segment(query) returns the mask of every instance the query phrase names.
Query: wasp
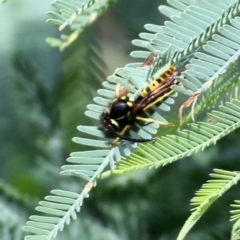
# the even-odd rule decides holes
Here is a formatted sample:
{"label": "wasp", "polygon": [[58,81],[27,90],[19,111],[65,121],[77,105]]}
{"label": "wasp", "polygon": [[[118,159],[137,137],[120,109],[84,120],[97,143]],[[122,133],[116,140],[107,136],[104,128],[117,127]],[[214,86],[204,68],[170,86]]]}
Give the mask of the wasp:
{"label": "wasp", "polygon": [[[173,126],[173,124],[166,122],[161,122],[151,118],[145,118],[141,117],[142,113],[152,106],[166,98],[174,92],[171,88],[172,84],[177,84],[176,77],[180,74],[175,66],[170,66],[165,72],[155,79],[151,81],[147,87],[141,91],[139,97],[134,101],[130,100],[130,99],[127,95],[128,92],[124,89],[116,88],[116,98],[112,101],[107,109],[103,113],[100,118],[100,123],[105,130],[117,138],[109,145],[113,146],[121,139],[122,139],[134,142],[146,142],[154,140],[156,138],[146,139],[140,139],[124,136],[125,132],[131,128],[137,120],[146,122],[150,123],[154,122],[162,125],[169,126]],[[141,66],[149,65],[154,62],[155,54],[151,53]]]}

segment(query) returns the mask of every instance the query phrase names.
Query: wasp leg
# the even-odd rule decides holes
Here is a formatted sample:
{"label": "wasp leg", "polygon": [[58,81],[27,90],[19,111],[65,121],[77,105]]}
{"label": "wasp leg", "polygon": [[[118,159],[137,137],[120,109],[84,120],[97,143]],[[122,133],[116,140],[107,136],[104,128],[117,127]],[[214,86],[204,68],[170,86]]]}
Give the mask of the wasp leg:
{"label": "wasp leg", "polygon": [[121,87],[119,83],[117,83],[116,86],[115,94],[117,98],[118,97],[120,90]]}
{"label": "wasp leg", "polygon": [[[114,147],[120,139],[118,136],[113,142],[111,142],[109,146],[112,147]],[[124,135],[124,134],[130,127],[130,125],[126,125],[120,133],[120,135]]]}
{"label": "wasp leg", "polygon": [[[126,96],[129,92],[130,91],[120,85],[118,82],[116,85],[115,94],[116,98],[121,98],[122,96]],[[131,85],[130,82],[129,84]]]}
{"label": "wasp leg", "polygon": [[151,118],[144,118],[137,116],[136,119],[139,120],[147,122],[157,123],[164,126],[174,126],[174,124],[167,122],[161,122]]}

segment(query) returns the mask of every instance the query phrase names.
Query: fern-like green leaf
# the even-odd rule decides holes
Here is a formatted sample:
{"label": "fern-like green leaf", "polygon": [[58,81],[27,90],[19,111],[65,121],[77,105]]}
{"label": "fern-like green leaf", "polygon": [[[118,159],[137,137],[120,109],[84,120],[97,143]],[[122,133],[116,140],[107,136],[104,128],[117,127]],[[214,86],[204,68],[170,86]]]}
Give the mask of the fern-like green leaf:
{"label": "fern-like green leaf", "polygon": [[[185,9],[184,13],[174,12],[169,16],[174,22],[166,21],[165,26],[161,27],[154,25],[146,25],[146,29],[155,33],[143,33],[139,36],[144,40],[134,40],[133,43],[138,46],[147,48],[151,51],[157,54],[164,48],[171,46],[171,52],[170,56],[173,56],[171,63],[179,66],[186,61],[191,62],[187,65],[182,77],[177,78],[183,85],[173,86],[173,89],[188,95],[193,95],[197,93],[201,93],[208,89],[212,82],[225,72],[229,65],[239,57],[239,52],[240,42],[238,37],[239,33],[239,24],[240,20],[238,16],[240,9],[240,1],[219,1],[220,5],[224,6],[224,8],[214,6],[212,2],[196,1],[193,5],[187,6],[183,4],[178,4],[174,1],[169,1],[176,9]],[[132,57],[147,57],[148,51],[143,54],[143,51],[136,51],[132,53]],[[165,7],[159,9],[164,13]],[[211,37],[214,41],[208,41]]]}
{"label": "fern-like green leaf", "polygon": [[47,42],[54,47],[58,47],[61,51],[68,46],[78,38],[81,33],[86,27],[94,22],[104,11],[106,9],[115,1],[113,0],[102,0],[98,1],[94,0],[56,0],[51,4],[56,8],[56,12],[51,11],[47,13],[51,18],[46,21],[55,24],[60,25],[59,30],[63,30],[66,26],[70,26],[71,32],[69,35],[62,35],[60,39],[54,38],[47,38]]}
{"label": "fern-like green leaf", "polygon": [[231,217],[231,221],[234,221],[240,219],[240,201],[238,200],[233,201],[236,203],[232,204],[231,203],[231,207],[235,208],[237,210],[231,210],[230,212],[232,216]]}
{"label": "fern-like green leaf", "polygon": [[38,206],[36,210],[45,214],[49,215],[51,216],[31,216],[30,219],[23,228],[23,230],[32,233],[36,235],[34,235],[25,237],[25,240],[49,240],[56,237],[57,233],[63,229],[65,224],[69,224],[71,220],[77,218],[76,213],[79,212],[83,202],[83,199],[89,196],[88,192],[90,191],[92,186],[91,184],[87,184],[81,193],[79,194],[72,192],[60,190],[55,190],[51,191],[52,195],[46,196],[44,201],[40,201]]}
{"label": "fern-like green leaf", "polygon": [[237,220],[233,227],[231,234],[231,240],[239,240],[240,232],[239,226],[240,224],[240,220]]}
{"label": "fern-like green leaf", "polygon": [[[231,234],[231,240],[239,240],[240,232],[240,221],[239,216],[236,215],[239,215],[235,213],[238,211],[239,213],[239,210],[232,210],[231,213],[235,216],[231,216],[234,218],[231,220],[234,220],[238,218],[238,219],[233,226]],[[234,204],[235,206],[232,207],[237,207],[240,208],[239,207],[239,203],[237,203],[238,206],[235,204]],[[237,218],[234,217],[237,216]]]}
{"label": "fern-like green leaf", "polygon": [[140,144],[135,153],[130,155],[128,158],[122,158],[114,170],[103,173],[100,177],[106,177],[112,174],[122,174],[128,172],[136,171],[140,169],[146,169],[164,166],[182,158],[190,155],[204,149],[210,145],[215,143],[223,137],[236,129],[240,126],[240,101],[235,99],[230,102],[226,102],[225,106],[220,106],[220,111],[213,111],[209,114],[210,118],[217,124],[202,122],[189,124],[190,130],[186,130],[179,131],[174,135],[170,135],[159,138],[153,143]]}
{"label": "fern-like green leaf", "polygon": [[239,174],[235,172],[226,171],[218,169],[214,169],[214,173],[210,174],[210,176],[214,179],[208,180],[206,184],[203,184],[202,188],[196,192],[195,196],[191,201],[191,205],[195,206],[192,210],[193,212],[184,225],[177,238],[177,240],[182,240],[193,226],[200,218],[209,207],[220,197],[228,190],[240,180],[240,174]]}
{"label": "fern-like green leaf", "polygon": [[38,211],[51,216],[31,216],[30,219],[32,221],[27,222],[23,229],[25,231],[35,234],[34,236],[29,236],[25,237],[25,240],[41,239],[47,240],[54,239],[58,232],[62,230],[66,224],[69,224],[72,219],[76,219],[77,215],[76,215],[80,210],[83,203],[83,200],[89,196],[89,192],[96,184],[96,179],[106,166],[109,163],[107,158],[101,157],[106,154],[105,151],[89,151],[85,152],[81,152],[72,154],[68,161],[76,164],[72,165],[63,166],[64,172],[63,170],[62,174],[67,175],[72,175],[80,177],[88,181],[84,188],[80,194],[72,192],[60,190],[55,190],[51,191],[52,195],[45,197],[45,201],[38,202],[40,206],[35,209]]}
{"label": "fern-like green leaf", "polygon": [[[162,45],[162,41],[167,41],[164,43],[169,43],[167,36],[168,32],[163,36],[158,33],[162,31],[162,28],[153,26],[150,27],[152,31],[157,31],[157,34],[141,34],[145,42],[151,43],[152,39],[160,39],[162,40],[154,43],[155,49],[149,48],[159,55],[161,60],[156,64],[157,68],[153,72],[150,67],[140,67],[140,63],[129,64],[122,68],[117,69],[114,74],[108,77],[108,81],[102,84],[107,89],[100,89],[98,92],[100,96],[94,99],[95,104],[90,104],[87,106],[88,110],[85,114],[94,119],[99,120],[101,114],[115,96],[116,83],[130,90],[130,96],[133,100],[138,97],[142,89],[146,87],[152,79],[162,74],[171,64],[175,64],[180,67],[188,61],[192,60],[187,66],[185,71],[176,79],[183,85],[173,86],[176,91],[184,92],[185,94],[192,95],[197,92],[201,92],[203,88],[208,88],[211,84],[211,77],[219,80],[219,76],[227,72],[226,69],[233,65],[232,61],[230,65],[231,57],[217,62],[217,58],[205,53],[198,51],[203,43],[208,44],[207,40],[209,39],[211,34],[213,34],[227,22],[230,17],[234,18],[238,10],[239,4],[232,2],[233,3],[224,5],[226,9],[223,11],[218,11],[209,18],[206,19],[206,23],[202,25],[201,32],[195,31],[194,35],[189,36],[189,41],[185,42],[179,38],[177,43],[171,43],[171,47],[161,52],[157,47]],[[110,166],[115,167],[115,162],[119,161],[121,157],[129,156],[132,151],[136,148],[137,144],[132,144],[122,140],[117,146],[112,149],[108,148],[108,143],[112,141],[102,130],[102,128],[87,126],[79,126],[79,130],[100,139],[75,138],[74,141],[83,145],[90,146],[96,146],[100,148],[109,149],[108,153],[102,157],[103,159],[107,158]],[[145,125],[136,123],[129,133],[133,136],[138,135],[143,138],[149,138],[152,134],[156,133],[156,129],[158,125],[154,123]],[[146,112],[146,116],[161,121],[166,121],[163,115],[164,111],[169,111],[176,95],[176,94],[158,106],[153,107],[155,113]],[[187,6],[190,16],[195,16],[197,11],[204,12],[208,11],[202,6],[194,6]],[[185,17],[179,16],[182,20],[178,22],[183,25],[182,21]],[[191,154],[190,149],[183,157]],[[205,58],[203,59],[196,59],[196,56]],[[223,47],[222,49],[223,53],[227,50]],[[185,46],[185,50],[178,51]],[[143,47],[149,47],[145,43]],[[174,49],[173,45],[179,46]],[[234,63],[238,64],[235,58]],[[235,52],[231,50],[231,55]],[[136,88],[131,88],[133,84]],[[171,17],[177,17],[177,14]],[[168,44],[163,45],[169,47]],[[209,69],[205,68],[209,65]],[[152,71],[150,75],[148,71]],[[218,65],[223,63],[223,66]],[[194,150],[192,153],[198,151]]]}
{"label": "fern-like green leaf", "polygon": [[[175,86],[178,91],[182,91],[190,95],[202,88],[212,84],[209,80],[210,75],[214,75],[219,81],[219,77],[223,72],[227,73],[226,68],[237,64],[237,61],[224,67],[219,71],[219,64],[225,64],[225,61],[221,59],[217,62],[217,58],[207,54],[199,52],[197,45],[204,43],[209,39],[209,30],[211,34],[216,33],[216,28],[221,28],[229,17],[235,16],[239,5],[233,2],[224,6],[226,7],[226,11],[220,11],[212,16],[211,21],[208,18],[205,25],[201,27],[204,31],[197,33],[184,45],[187,48],[179,53],[175,51],[174,55],[171,59],[172,48],[165,50],[161,53],[156,50],[162,58],[156,65],[159,68],[152,72],[153,77],[158,76],[166,70],[172,63],[176,63],[178,66],[182,66],[189,58],[193,58],[192,62],[187,65],[187,69],[183,73],[183,77],[178,77],[177,80],[182,83],[182,86]],[[100,89],[98,92],[100,96],[94,99],[95,104],[90,104],[87,106],[88,110],[85,114],[90,117],[99,120],[101,114],[115,96],[116,83],[129,89],[131,98],[135,99],[139,96],[141,89],[147,86],[152,79],[151,75],[148,79],[150,67],[140,67],[140,63],[128,64],[126,67],[117,69],[114,74],[109,77],[107,81],[102,84],[107,89]],[[93,136],[99,138],[98,140],[89,138],[74,138],[74,141],[80,144],[88,146],[96,146],[96,147],[105,149],[103,154],[99,156],[93,151],[88,155],[88,159],[93,158],[93,162],[96,155],[110,164],[111,168],[114,169],[115,163],[119,161],[122,157],[126,157],[130,155],[133,150],[137,147],[136,143],[133,144],[122,140],[118,145],[111,149],[107,146],[111,141],[101,128],[88,126],[79,126],[78,129],[82,132]],[[197,150],[193,141],[190,145],[185,138],[186,145],[188,145],[189,149],[183,149],[182,155],[168,156],[160,155],[153,166],[164,165],[184,156],[187,156],[216,142],[222,134],[221,130],[226,134],[229,132],[225,129],[220,127],[218,134],[214,139],[208,139],[209,141],[205,142],[206,138],[203,134],[201,145]],[[76,157],[73,161],[81,163],[80,164],[63,167],[63,174],[67,174],[79,172],[79,176],[88,180],[97,168],[97,166],[93,166],[91,171],[86,171],[85,166],[81,164],[82,157],[78,160]],[[144,138],[149,138],[152,134],[156,133],[156,129],[158,125],[154,123],[145,125],[137,123],[130,131],[131,136],[139,135]],[[157,107],[153,106],[154,113],[145,112],[147,116],[160,121],[166,121],[160,111],[170,111],[170,104],[174,104],[174,98],[178,95],[171,95],[173,96]],[[152,26],[151,30],[155,29],[158,33],[154,35],[143,34],[144,38],[151,42],[151,38],[158,34],[162,30]],[[134,162],[132,168],[123,170],[130,171],[140,168],[147,168],[149,165],[134,166]],[[191,8],[190,14],[195,15],[198,8],[189,6],[186,8]],[[193,55],[188,55],[192,50],[196,57],[204,57],[204,62],[202,59],[197,61]],[[193,135],[197,133],[192,132],[179,132],[186,138],[186,134]],[[210,67],[208,77],[206,69],[208,63]],[[120,162],[124,165],[129,159]],[[164,157],[165,163],[159,161]],[[160,153],[167,151],[165,147]],[[180,138],[180,136],[172,136],[175,138]],[[120,164],[115,172],[119,170]],[[202,5],[203,9],[201,11],[206,11]],[[133,84],[136,88],[131,88]],[[179,145],[175,147],[181,149]],[[157,43],[160,47],[161,42]],[[180,44],[179,48],[184,46]],[[207,128],[212,126],[208,124]],[[146,143],[143,147],[148,146]],[[223,52],[227,49],[223,48]],[[162,141],[166,141],[165,137]],[[80,170],[82,166],[82,173]]]}
{"label": "fern-like green leaf", "polygon": [[[240,44],[239,39],[235,40],[227,34],[230,28],[234,35],[238,34],[239,19],[235,16],[239,13],[239,1],[219,0],[219,5],[215,6],[208,1],[189,1],[183,0],[179,1],[171,0],[170,4],[175,7],[165,7],[172,21],[167,21],[164,26],[146,25],[146,29],[154,33],[140,33],[142,39],[134,41],[135,46],[145,47],[146,51],[138,51],[131,53],[135,57],[146,58],[151,51],[157,55],[155,65],[142,67],[140,63],[132,63],[116,70],[103,84],[104,88],[98,91],[99,96],[93,99],[94,103],[87,106],[86,115],[99,121],[101,115],[115,96],[115,90],[118,83],[127,89],[132,100],[136,100],[143,89],[147,87],[151,81],[165,72],[171,65],[175,65],[178,69],[183,69],[181,75],[175,79],[180,83],[172,88],[176,93],[143,113],[148,117],[166,123],[166,117],[176,100],[181,101],[178,91],[191,96],[197,93],[202,93],[216,82],[225,81],[228,73],[239,64],[239,52],[237,48]],[[217,141],[240,126],[240,102],[238,97],[220,107],[220,111],[213,111],[209,116],[213,119],[212,123],[201,122],[189,125],[190,130],[184,130],[165,137],[161,137],[154,142],[145,144],[132,143],[128,141],[121,141],[114,147],[108,147],[113,137],[105,133],[101,127],[91,126],[79,126],[78,130],[91,136],[87,138],[79,137],[73,139],[76,143],[93,148],[92,150],[73,153],[67,160],[70,164],[62,167],[62,174],[78,176],[88,182],[81,194],[59,191],[52,191],[52,195],[47,197],[45,201],[39,203],[37,210],[50,214],[50,218],[37,216],[32,218],[23,229],[36,235],[34,236],[27,236],[26,239],[51,239],[72,219],[76,218],[76,214],[80,209],[83,199],[88,196],[90,189],[96,185],[96,179],[100,177],[107,165],[111,170],[104,173],[102,178],[113,174],[119,174],[140,169],[163,166],[203,149]],[[52,13],[55,22],[63,27],[72,23],[72,15],[77,16],[71,10],[75,11],[75,4],[72,4],[73,0],[69,2],[56,0],[64,6],[64,14]],[[143,124],[137,122],[131,129],[128,134],[133,137],[137,135],[143,138],[149,138],[156,133],[159,125],[155,123]],[[79,15],[81,24],[77,25],[76,32],[86,23]],[[239,74],[228,79],[229,81],[239,79]],[[95,3],[82,13],[87,14],[91,7],[96,7]],[[202,106],[207,102],[203,97],[201,102]],[[221,88],[216,93],[225,92]],[[99,7],[103,1],[98,1]]]}
{"label": "fern-like green leaf", "polygon": [[229,220],[233,221],[236,221],[233,226],[231,236],[231,240],[235,240],[239,239],[240,233],[240,202],[239,200],[235,200],[233,205],[232,203],[231,206],[234,209],[230,211],[231,215],[231,219]]}

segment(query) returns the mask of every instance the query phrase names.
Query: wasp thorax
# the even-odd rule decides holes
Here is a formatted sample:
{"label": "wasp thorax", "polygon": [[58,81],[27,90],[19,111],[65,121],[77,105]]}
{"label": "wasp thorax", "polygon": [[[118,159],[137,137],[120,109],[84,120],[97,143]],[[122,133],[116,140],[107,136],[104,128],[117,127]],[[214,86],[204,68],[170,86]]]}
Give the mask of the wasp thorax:
{"label": "wasp thorax", "polygon": [[116,99],[112,102],[109,108],[109,114],[112,119],[119,120],[123,119],[127,117],[131,111],[134,105],[134,102],[131,101],[130,102],[128,97],[121,97],[123,98]]}

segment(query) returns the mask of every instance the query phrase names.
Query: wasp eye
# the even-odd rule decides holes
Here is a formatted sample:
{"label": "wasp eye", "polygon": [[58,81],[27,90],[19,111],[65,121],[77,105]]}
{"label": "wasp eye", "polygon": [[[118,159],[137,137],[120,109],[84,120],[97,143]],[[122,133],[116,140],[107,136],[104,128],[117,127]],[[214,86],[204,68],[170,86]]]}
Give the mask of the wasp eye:
{"label": "wasp eye", "polygon": [[101,115],[100,120],[100,122],[103,128],[106,130],[108,129],[108,125],[110,121],[110,117],[108,113],[106,112],[105,112]]}

